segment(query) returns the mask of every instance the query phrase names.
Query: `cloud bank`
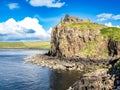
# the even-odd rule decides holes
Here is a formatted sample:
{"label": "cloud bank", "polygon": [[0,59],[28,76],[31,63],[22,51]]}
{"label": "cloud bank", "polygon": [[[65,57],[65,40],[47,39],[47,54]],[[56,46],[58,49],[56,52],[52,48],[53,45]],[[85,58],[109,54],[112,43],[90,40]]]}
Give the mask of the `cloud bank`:
{"label": "cloud bank", "polygon": [[43,29],[42,25],[40,25],[38,19],[29,17],[27,17],[25,18],[24,19],[20,21],[16,21],[12,18],[11,18],[8,20],[4,22],[0,23],[0,41],[26,41],[41,40],[49,40],[50,38],[51,27],[50,30],[46,31]]}
{"label": "cloud bank", "polygon": [[114,25],[110,22],[104,24],[107,26],[110,27],[116,27],[120,28],[120,26],[118,25]]}
{"label": "cloud bank", "polygon": [[65,3],[66,2],[62,2],[59,0],[27,0],[27,3],[28,1],[30,5],[36,7],[44,6],[49,7],[58,8],[62,7]]}
{"label": "cloud bank", "polygon": [[113,20],[120,20],[120,14],[115,15],[110,13],[102,13],[97,15],[98,21]]}
{"label": "cloud bank", "polygon": [[16,9],[20,7],[18,3],[10,3],[7,5],[10,10]]}

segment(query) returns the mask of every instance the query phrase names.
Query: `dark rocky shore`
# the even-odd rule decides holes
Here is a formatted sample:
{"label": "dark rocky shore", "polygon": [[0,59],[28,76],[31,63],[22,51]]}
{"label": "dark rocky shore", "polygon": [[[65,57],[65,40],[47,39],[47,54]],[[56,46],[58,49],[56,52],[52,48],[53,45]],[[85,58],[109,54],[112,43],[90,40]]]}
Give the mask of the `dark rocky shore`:
{"label": "dark rocky shore", "polygon": [[118,59],[114,64],[113,62],[111,68],[107,69],[103,68],[104,69],[99,69],[89,73],[83,75],[83,77],[79,80],[75,82],[72,86],[70,86],[68,90],[120,90],[120,66],[117,64],[120,63],[120,59]]}
{"label": "dark rocky shore", "polygon": [[80,80],[76,82],[70,87],[69,88],[68,90],[112,90],[112,88],[114,84],[113,79],[114,81],[114,78],[110,78],[112,77],[108,74],[107,73],[108,69],[99,69],[95,71],[90,73],[85,74]]}
{"label": "dark rocky shore", "polygon": [[35,56],[31,56],[27,58],[26,57],[26,62],[31,62],[41,66],[45,66],[51,68],[51,69],[64,70],[71,70],[86,71],[84,70],[88,71],[93,69],[94,70],[98,68],[106,67],[107,64],[108,66],[109,61],[104,59],[99,60],[98,58],[98,60],[90,59],[81,58],[77,57],[67,58],[63,57],[65,58],[61,58],[50,56],[43,54],[38,54]]}
{"label": "dark rocky shore", "polygon": [[85,73],[81,79],[77,81],[71,86],[70,86],[68,90],[120,90],[120,68],[118,68],[118,64],[120,61],[119,59],[111,60],[113,59],[107,60],[103,59],[103,60],[86,59],[77,57],[71,58],[59,58],[50,56],[43,54],[38,54],[35,56],[33,56],[26,58],[26,63],[31,62],[38,65],[48,67],[54,70],[77,70],[82,72]]}

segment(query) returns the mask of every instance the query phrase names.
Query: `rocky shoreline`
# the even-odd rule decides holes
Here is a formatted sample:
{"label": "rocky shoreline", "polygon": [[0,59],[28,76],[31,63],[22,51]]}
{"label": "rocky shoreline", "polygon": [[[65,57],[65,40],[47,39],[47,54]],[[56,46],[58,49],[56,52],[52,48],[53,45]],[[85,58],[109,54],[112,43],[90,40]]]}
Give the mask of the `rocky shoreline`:
{"label": "rocky shoreline", "polygon": [[47,54],[38,54],[34,56],[27,57],[25,61],[27,64],[27,62],[31,62],[40,66],[44,66],[48,67],[52,69],[63,70],[73,70],[84,71],[86,69],[90,70],[93,69],[101,67],[105,67],[109,62],[108,60],[103,59],[99,60],[98,58],[98,60],[90,59],[81,58],[77,57],[69,58],[61,58],[45,55]]}
{"label": "rocky shoreline", "polygon": [[68,90],[120,90],[120,59],[117,59],[117,61],[116,59],[114,64],[113,62],[111,68],[105,69],[106,68],[99,69],[89,73],[83,75],[83,77],[79,80],[75,82],[72,86],[70,86]]}
{"label": "rocky shoreline", "polygon": [[112,60],[111,58],[110,60],[100,59],[102,60],[87,59],[77,57],[69,58],[61,58],[49,56],[45,54],[37,54],[37,55],[26,58],[25,63],[31,62],[40,66],[47,67],[48,67],[54,70],[76,70],[81,71],[85,73],[81,79],[77,81],[71,86],[70,86],[68,90],[120,90],[120,71],[118,69],[118,65],[116,63],[120,62],[120,60],[118,59]]}
{"label": "rocky shoreline", "polygon": [[31,62],[40,66],[44,66],[48,67],[52,69],[63,70],[81,70],[83,67],[83,65],[82,65],[78,67],[79,64],[75,63],[73,63],[69,61],[60,60],[59,58],[45,55],[43,54],[37,54],[36,56],[32,56],[31,58],[31,56],[25,59],[27,60],[24,62],[28,63],[26,62]]}
{"label": "rocky shoreline", "polygon": [[111,79],[111,75],[107,73],[108,71],[108,69],[99,69],[95,71],[90,73],[85,74],[81,79],[77,81],[70,87],[69,88],[68,90],[113,90],[114,82],[113,83],[114,79],[113,76]]}

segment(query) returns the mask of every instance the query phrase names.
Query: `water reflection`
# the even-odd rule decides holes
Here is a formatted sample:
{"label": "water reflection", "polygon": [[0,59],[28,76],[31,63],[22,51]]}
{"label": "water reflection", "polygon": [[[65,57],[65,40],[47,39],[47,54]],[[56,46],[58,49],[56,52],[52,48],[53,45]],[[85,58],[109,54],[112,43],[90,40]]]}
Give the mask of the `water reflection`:
{"label": "water reflection", "polygon": [[34,55],[36,53],[42,53],[47,51],[35,50],[0,50],[0,90],[65,90],[77,80],[78,80],[81,74],[77,72],[74,71],[74,72],[55,71],[49,69],[49,68],[37,66],[37,65],[29,63],[27,64],[24,63],[24,58],[25,58],[29,55]]}
{"label": "water reflection", "polygon": [[50,86],[52,90],[65,90],[69,88],[69,86],[71,86],[75,81],[79,80],[82,74],[81,72],[73,71],[52,71],[50,77]]}

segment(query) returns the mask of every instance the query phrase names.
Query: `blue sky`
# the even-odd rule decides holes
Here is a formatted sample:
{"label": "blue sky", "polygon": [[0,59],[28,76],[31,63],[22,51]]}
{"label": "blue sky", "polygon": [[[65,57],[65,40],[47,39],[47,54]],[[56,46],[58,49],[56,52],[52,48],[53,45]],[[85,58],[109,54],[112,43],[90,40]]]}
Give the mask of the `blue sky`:
{"label": "blue sky", "polygon": [[61,17],[64,17],[65,14],[69,14],[80,18],[89,18],[91,21],[104,24],[108,26],[114,26],[119,27],[120,25],[120,8],[119,3],[120,5],[120,0],[1,0],[0,5],[0,41],[25,41],[44,40],[49,40],[50,38],[50,33],[53,27],[58,23],[59,23]]}

